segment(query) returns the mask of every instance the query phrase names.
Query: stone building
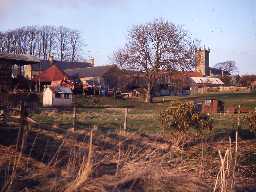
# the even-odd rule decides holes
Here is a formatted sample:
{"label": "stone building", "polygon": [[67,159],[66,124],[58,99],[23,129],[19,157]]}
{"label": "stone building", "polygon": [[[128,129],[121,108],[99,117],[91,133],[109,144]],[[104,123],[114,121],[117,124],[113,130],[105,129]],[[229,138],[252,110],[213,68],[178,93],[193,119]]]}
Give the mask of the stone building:
{"label": "stone building", "polygon": [[206,76],[217,77],[229,76],[231,74],[227,71],[224,71],[216,68],[210,67],[209,57],[210,51],[209,47],[208,49],[202,48],[204,49],[200,48],[198,49],[196,49],[195,59],[196,65],[196,71],[202,74],[202,76]]}
{"label": "stone building", "polygon": [[43,95],[43,106],[71,106],[72,104],[72,91],[71,89],[67,87],[58,86],[56,87],[49,87],[44,90]]}
{"label": "stone building", "polygon": [[204,76],[208,76],[210,75],[209,58],[210,49],[200,49],[202,48],[198,49],[197,48],[195,57],[196,65],[196,71],[201,73],[203,77]]}

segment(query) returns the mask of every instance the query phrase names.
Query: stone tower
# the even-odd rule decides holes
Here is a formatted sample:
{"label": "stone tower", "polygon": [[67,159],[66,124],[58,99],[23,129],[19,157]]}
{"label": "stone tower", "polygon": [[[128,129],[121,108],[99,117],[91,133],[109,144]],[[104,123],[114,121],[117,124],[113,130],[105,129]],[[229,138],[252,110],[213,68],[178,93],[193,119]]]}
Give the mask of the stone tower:
{"label": "stone tower", "polygon": [[196,71],[201,72],[202,75],[204,76],[208,76],[210,75],[209,62],[209,57],[210,49],[205,49],[205,48],[203,49],[199,48],[201,49],[196,49],[195,59],[196,63]]}

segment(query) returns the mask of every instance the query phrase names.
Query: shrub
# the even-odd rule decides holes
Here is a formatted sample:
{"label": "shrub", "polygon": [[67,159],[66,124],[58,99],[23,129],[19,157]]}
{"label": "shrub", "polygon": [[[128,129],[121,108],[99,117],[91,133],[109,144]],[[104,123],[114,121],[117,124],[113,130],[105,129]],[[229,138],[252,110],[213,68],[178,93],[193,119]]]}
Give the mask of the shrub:
{"label": "shrub", "polygon": [[247,119],[249,126],[249,127],[252,131],[256,133],[256,112],[252,112],[250,113],[249,113],[246,119]]}
{"label": "shrub", "polygon": [[182,103],[175,106],[173,105],[160,113],[160,119],[161,123],[164,128],[173,128],[179,131],[186,131],[190,128],[194,128],[198,129],[198,130],[207,128],[210,129],[212,128],[212,120],[209,115],[202,113],[197,112],[195,108],[194,104],[188,103]]}

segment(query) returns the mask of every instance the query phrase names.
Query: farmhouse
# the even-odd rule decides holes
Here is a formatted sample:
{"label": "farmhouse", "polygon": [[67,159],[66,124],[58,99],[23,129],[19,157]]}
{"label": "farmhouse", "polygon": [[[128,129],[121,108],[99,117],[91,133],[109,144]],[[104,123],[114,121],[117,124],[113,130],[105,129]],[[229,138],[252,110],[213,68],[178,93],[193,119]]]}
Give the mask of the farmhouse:
{"label": "farmhouse", "polygon": [[71,77],[79,77],[83,84],[94,87],[98,87],[102,89],[112,89],[117,88],[120,82],[121,84],[121,80],[123,73],[116,65],[106,65],[104,66],[99,66],[82,68],[68,69],[65,70],[65,73],[69,75]]}
{"label": "farmhouse", "polygon": [[43,106],[71,106],[72,104],[72,92],[70,88],[65,87],[61,86],[56,86],[58,87],[48,87],[44,90],[43,95]]}

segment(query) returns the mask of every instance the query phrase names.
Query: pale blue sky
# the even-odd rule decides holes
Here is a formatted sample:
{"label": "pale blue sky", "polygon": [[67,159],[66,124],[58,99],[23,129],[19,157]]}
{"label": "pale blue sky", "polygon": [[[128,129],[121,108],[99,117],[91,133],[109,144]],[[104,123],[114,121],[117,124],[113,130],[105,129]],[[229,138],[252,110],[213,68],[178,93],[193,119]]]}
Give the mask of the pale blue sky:
{"label": "pale blue sky", "polygon": [[236,60],[239,70],[243,74],[247,73],[249,74],[256,73],[256,0],[0,0],[0,30],[3,31],[26,25],[62,25],[79,30],[88,45],[84,52],[85,58],[89,55],[95,57],[97,65],[109,64],[113,51],[123,45],[126,39],[128,29],[133,25],[147,22],[160,17],[168,20],[176,24],[183,25],[185,29],[191,32],[193,37],[201,40],[201,44],[211,48],[210,59],[210,65],[227,60]]}

